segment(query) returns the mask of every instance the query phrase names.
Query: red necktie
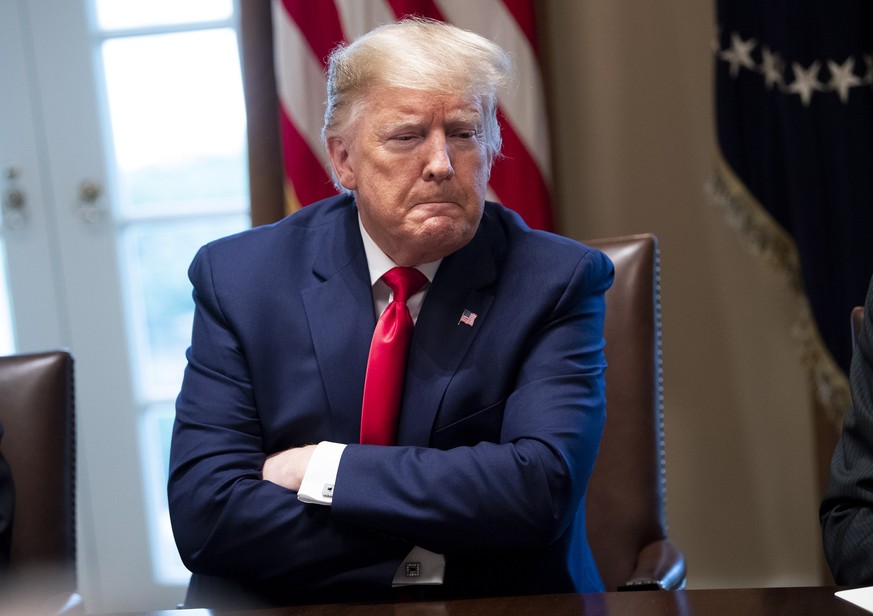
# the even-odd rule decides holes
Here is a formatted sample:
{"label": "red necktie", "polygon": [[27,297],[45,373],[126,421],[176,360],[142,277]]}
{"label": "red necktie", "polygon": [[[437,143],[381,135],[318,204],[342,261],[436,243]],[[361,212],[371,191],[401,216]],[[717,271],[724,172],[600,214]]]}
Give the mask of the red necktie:
{"label": "red necktie", "polygon": [[361,444],[391,445],[395,443],[400,403],[408,348],[413,329],[413,322],[406,301],[427,283],[427,278],[415,268],[395,267],[382,276],[382,280],[393,290],[393,298],[378,320],[371,343],[364,388],[361,424]]}

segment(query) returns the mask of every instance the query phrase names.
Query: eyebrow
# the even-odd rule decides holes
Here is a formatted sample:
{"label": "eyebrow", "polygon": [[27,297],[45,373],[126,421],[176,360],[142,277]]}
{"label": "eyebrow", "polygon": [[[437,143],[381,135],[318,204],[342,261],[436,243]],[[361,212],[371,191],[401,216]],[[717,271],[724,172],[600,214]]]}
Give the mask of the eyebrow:
{"label": "eyebrow", "polygon": [[392,132],[405,130],[418,127],[424,122],[420,119],[409,117],[404,117],[394,120],[387,121],[381,128],[384,132]]}
{"label": "eyebrow", "polygon": [[[425,123],[422,117],[414,112],[403,112],[399,118],[388,120],[382,127],[383,131],[390,132],[418,127]],[[451,111],[446,119],[446,123],[451,125],[460,124],[466,124],[477,125],[482,123],[482,113],[472,110],[461,110],[456,114]]]}

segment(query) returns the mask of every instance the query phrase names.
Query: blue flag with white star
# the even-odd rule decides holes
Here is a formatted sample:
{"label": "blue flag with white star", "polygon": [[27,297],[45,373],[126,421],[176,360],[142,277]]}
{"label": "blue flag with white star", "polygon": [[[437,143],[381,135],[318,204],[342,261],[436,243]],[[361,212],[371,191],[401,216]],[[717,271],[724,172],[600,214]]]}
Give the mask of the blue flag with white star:
{"label": "blue flag with white star", "polygon": [[713,192],[758,251],[783,268],[809,302],[809,329],[805,337],[807,356],[815,365],[818,385],[845,378],[853,351],[848,319],[852,307],[863,304],[873,271],[873,3],[869,0],[717,0],[718,38],[714,46],[715,58],[717,137],[722,159]]}

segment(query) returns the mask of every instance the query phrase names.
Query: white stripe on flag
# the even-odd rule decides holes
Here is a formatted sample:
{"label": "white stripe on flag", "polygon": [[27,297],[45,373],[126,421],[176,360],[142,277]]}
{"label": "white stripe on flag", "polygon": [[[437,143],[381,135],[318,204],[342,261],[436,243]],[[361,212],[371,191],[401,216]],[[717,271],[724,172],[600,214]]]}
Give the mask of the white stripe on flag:
{"label": "white stripe on flag", "polygon": [[478,33],[494,41],[510,53],[515,64],[518,87],[500,99],[501,108],[536,163],[547,184],[550,184],[550,153],[544,99],[544,92],[538,60],[526,36],[502,0],[435,0],[446,19],[458,26]]}
{"label": "white stripe on flag", "polygon": [[394,13],[384,0],[372,0],[364,2],[360,0],[337,0],[335,1],[345,35],[349,42],[359,37],[378,25],[389,23],[395,21]]}
{"label": "white stripe on flag", "polygon": [[314,55],[305,38],[283,7],[280,0],[274,0],[273,5],[274,33],[274,49],[278,94],[283,110],[305,140],[316,157],[327,167],[328,160],[321,142],[320,132],[323,122],[326,81],[322,62]]}

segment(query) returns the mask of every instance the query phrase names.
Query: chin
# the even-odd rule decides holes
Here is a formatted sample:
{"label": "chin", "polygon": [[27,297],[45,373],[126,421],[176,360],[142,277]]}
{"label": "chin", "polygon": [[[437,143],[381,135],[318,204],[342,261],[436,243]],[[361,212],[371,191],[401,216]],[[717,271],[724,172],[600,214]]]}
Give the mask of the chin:
{"label": "chin", "polygon": [[427,261],[432,261],[447,256],[461,248],[471,241],[477,228],[466,221],[454,220],[448,223],[442,221],[437,224],[428,224],[436,222],[429,218],[416,232],[418,242],[425,248],[424,252],[437,255]]}

